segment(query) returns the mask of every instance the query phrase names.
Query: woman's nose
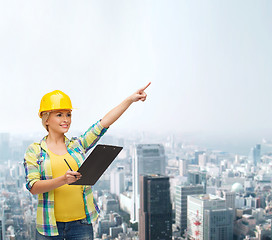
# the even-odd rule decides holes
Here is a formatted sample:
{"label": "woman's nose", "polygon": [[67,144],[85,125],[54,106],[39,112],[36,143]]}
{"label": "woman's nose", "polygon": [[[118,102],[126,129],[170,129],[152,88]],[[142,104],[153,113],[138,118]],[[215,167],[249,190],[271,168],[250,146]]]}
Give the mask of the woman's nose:
{"label": "woman's nose", "polygon": [[68,117],[66,116],[64,116],[63,120],[64,122],[68,122]]}

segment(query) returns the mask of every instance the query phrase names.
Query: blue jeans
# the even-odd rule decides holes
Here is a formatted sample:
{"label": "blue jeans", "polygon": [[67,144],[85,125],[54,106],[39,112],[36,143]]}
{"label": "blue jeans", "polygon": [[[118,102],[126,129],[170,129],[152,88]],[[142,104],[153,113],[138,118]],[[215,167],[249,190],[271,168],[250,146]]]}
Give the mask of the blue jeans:
{"label": "blue jeans", "polygon": [[57,226],[59,234],[58,236],[46,236],[42,235],[36,231],[36,240],[47,240],[51,239],[58,240],[93,240],[93,229],[92,224],[88,224],[87,219],[82,219],[84,220],[80,220],[68,222],[57,222]]}

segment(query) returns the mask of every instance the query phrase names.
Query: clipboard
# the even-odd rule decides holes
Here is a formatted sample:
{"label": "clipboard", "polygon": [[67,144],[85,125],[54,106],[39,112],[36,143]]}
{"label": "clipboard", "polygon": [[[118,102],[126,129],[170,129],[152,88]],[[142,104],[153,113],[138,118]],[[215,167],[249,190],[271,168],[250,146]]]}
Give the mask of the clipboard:
{"label": "clipboard", "polygon": [[117,156],[123,148],[123,147],[118,146],[106,145],[98,144],[85,160],[78,170],[77,172],[81,173],[82,177],[77,181],[73,183],[69,184],[70,185],[94,185],[109,166]]}

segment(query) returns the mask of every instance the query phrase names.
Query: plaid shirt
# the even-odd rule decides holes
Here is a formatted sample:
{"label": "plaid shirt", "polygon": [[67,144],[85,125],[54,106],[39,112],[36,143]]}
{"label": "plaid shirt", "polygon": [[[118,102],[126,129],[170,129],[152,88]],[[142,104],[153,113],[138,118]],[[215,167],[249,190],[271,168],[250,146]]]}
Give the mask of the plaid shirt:
{"label": "plaid shirt", "polygon": [[[44,137],[40,142],[31,144],[26,151],[24,159],[24,164],[26,175],[26,188],[30,191],[35,182],[41,180],[45,180],[52,179],[52,170],[47,146],[45,141],[47,137]],[[73,138],[70,140],[65,137],[65,144],[66,144],[68,153],[73,157],[79,166],[83,163],[87,151],[94,146],[107,130],[101,126],[100,121],[93,125],[81,136],[77,138]],[[42,194],[38,194],[38,200],[36,224],[38,232],[47,236],[55,236],[59,234],[58,231],[54,211],[54,190]],[[96,220],[100,211],[93,196],[91,186],[83,186],[83,196],[86,215],[88,223]]]}

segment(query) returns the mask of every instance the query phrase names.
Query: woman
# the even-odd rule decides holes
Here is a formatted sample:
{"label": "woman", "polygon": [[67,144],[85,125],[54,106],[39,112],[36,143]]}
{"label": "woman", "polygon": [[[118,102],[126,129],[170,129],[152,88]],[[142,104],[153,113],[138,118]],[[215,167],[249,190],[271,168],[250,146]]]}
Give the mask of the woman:
{"label": "woman", "polygon": [[[82,176],[76,171],[84,160],[86,152],[95,145],[107,130],[128,108],[134,102],[140,101],[145,101],[147,96],[144,91],[150,84],[150,83],[127,98],[104,116],[101,120],[94,124],[80,137],[69,140],[65,135],[69,130],[71,123],[71,118],[72,106],[70,98],[64,93],[58,90],[48,93],[42,97],[40,106],[39,115],[42,119],[42,123],[49,134],[38,143],[34,143],[29,146],[25,154],[24,163],[26,174],[26,188],[34,195],[38,194],[38,201],[36,225],[37,231],[37,235],[36,239],[73,239],[82,240],[93,239],[93,232],[92,223],[97,219],[99,211],[98,207],[93,197],[91,186],[67,185],[78,180]],[[65,161],[69,164],[74,171],[69,170]]]}

